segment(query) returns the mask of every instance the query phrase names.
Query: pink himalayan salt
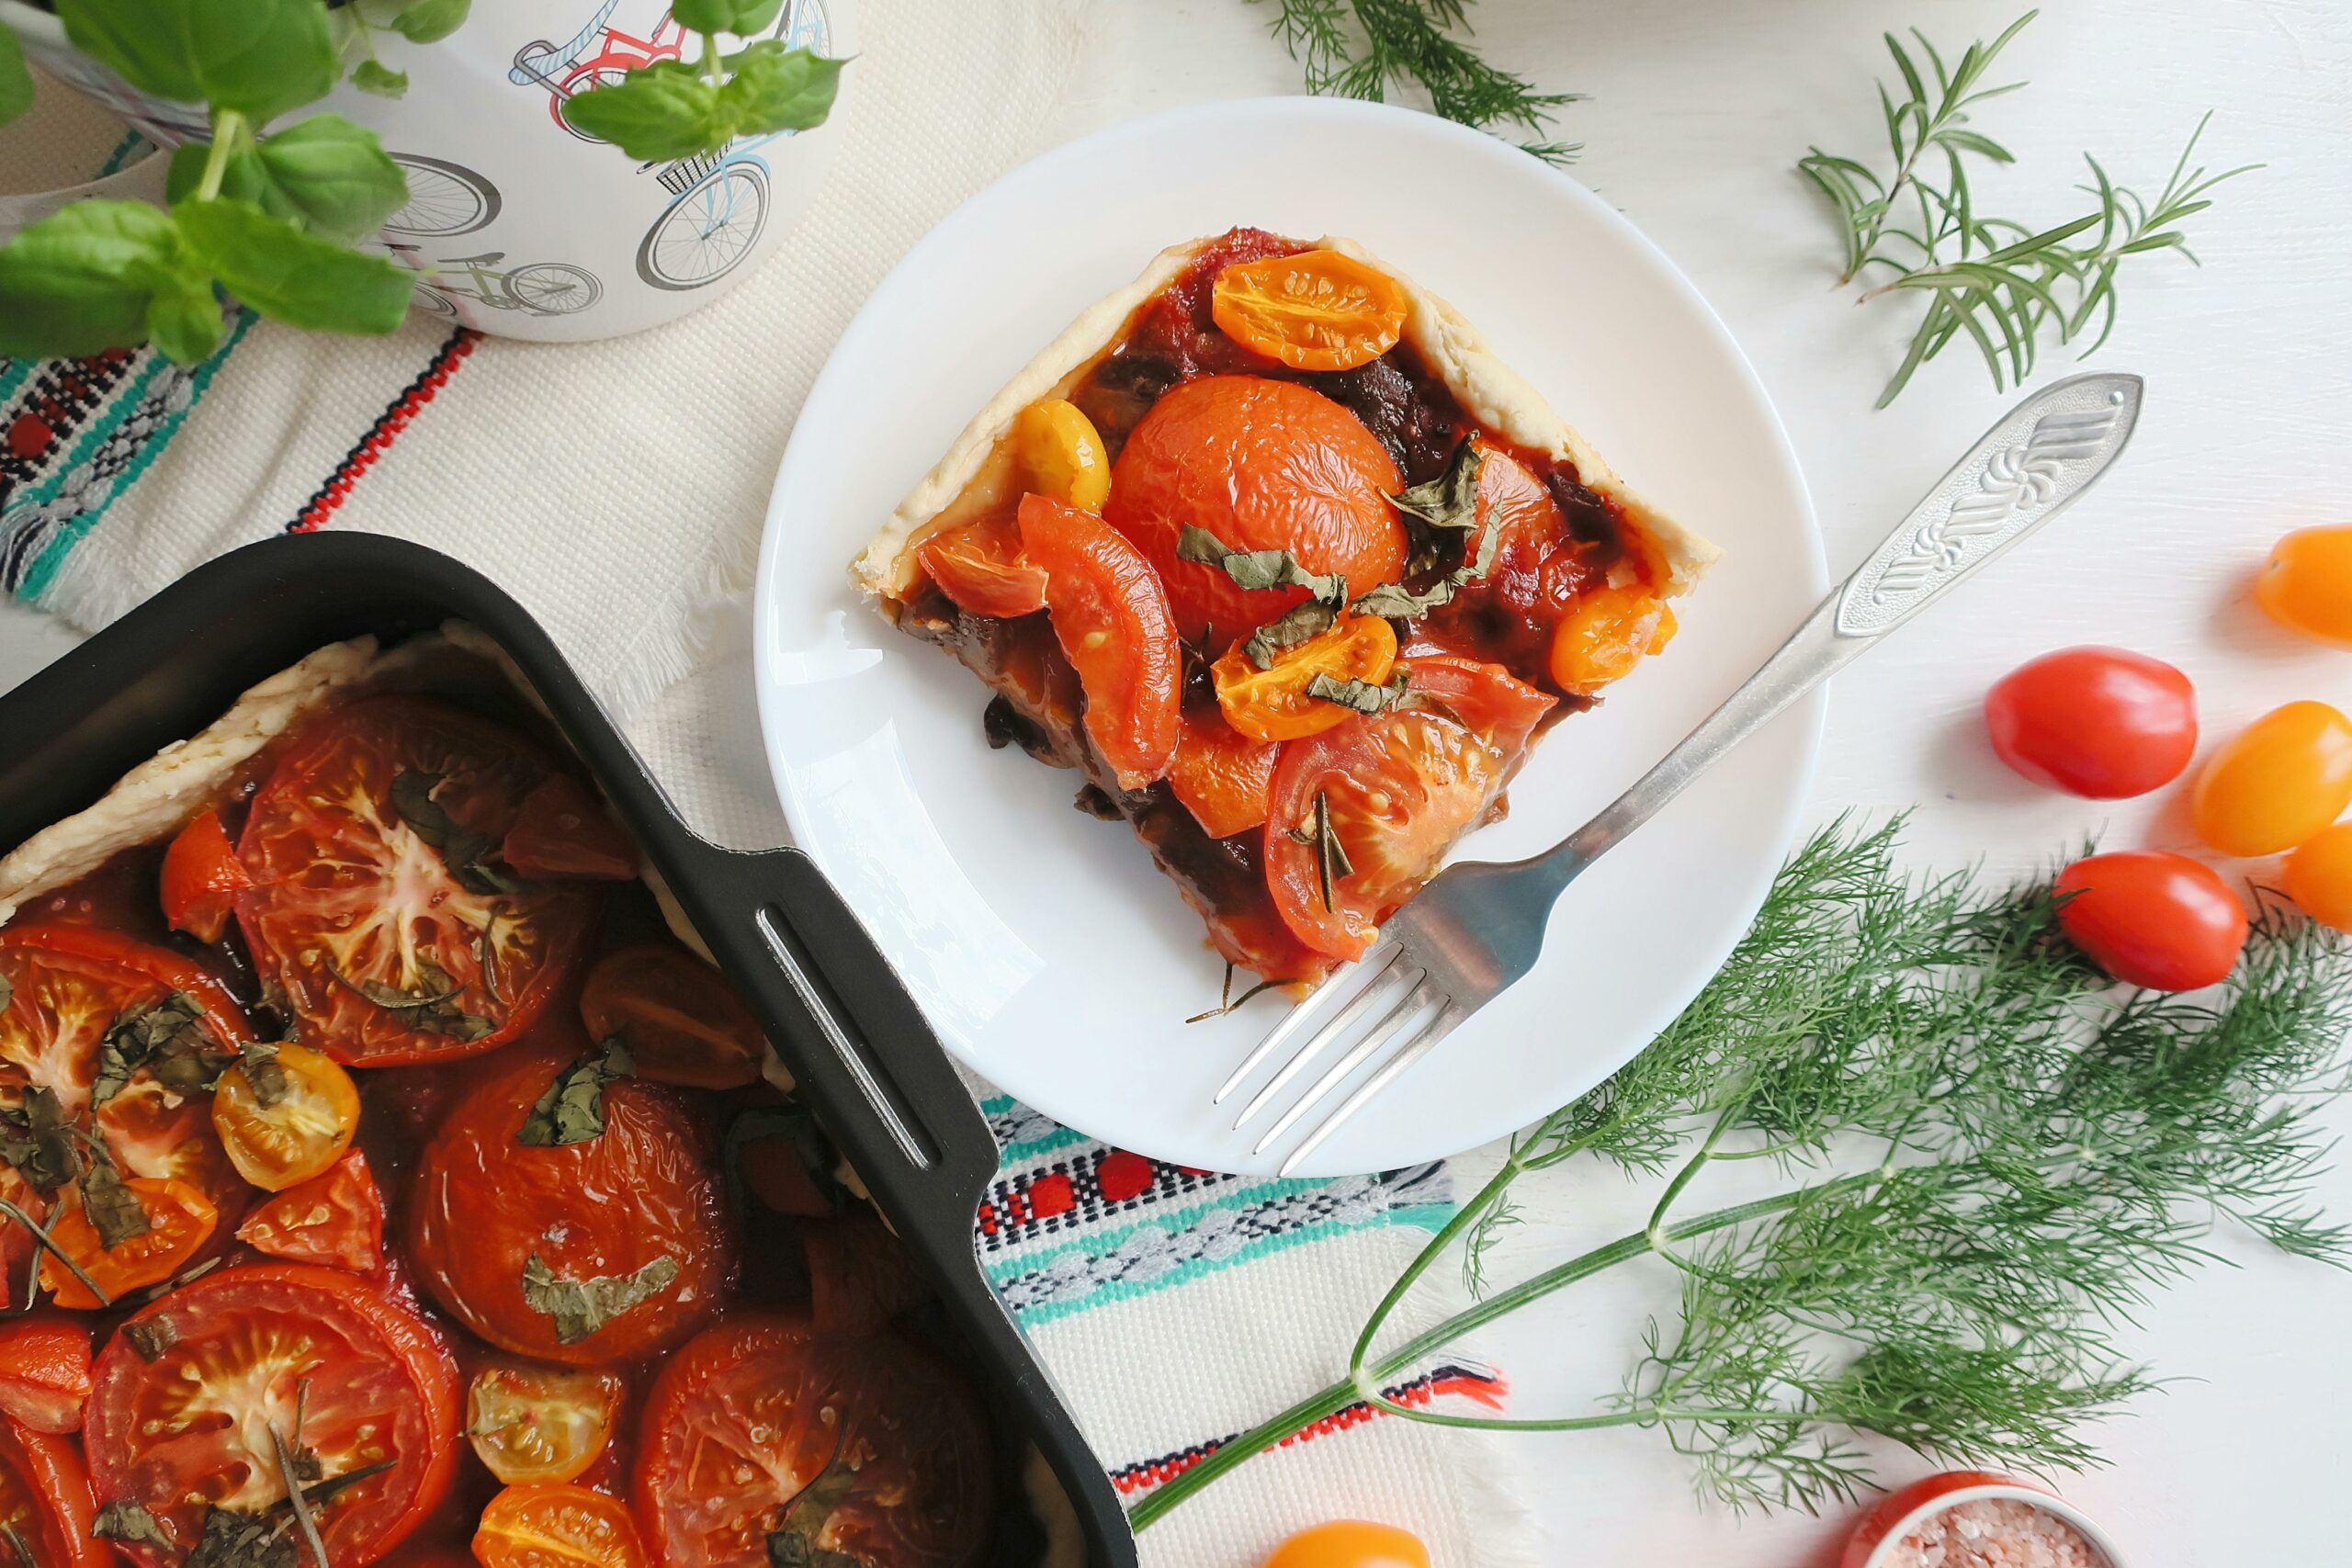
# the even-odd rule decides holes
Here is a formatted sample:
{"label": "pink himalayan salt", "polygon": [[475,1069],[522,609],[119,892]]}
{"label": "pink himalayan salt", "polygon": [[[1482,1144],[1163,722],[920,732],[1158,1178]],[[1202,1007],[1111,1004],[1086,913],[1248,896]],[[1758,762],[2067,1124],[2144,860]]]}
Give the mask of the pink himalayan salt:
{"label": "pink himalayan salt", "polygon": [[1899,1543],[1885,1560],[1884,1568],[2113,1568],[2109,1560],[2064,1520],[2034,1505],[2007,1498],[1982,1498],[1964,1502],[1931,1516]]}

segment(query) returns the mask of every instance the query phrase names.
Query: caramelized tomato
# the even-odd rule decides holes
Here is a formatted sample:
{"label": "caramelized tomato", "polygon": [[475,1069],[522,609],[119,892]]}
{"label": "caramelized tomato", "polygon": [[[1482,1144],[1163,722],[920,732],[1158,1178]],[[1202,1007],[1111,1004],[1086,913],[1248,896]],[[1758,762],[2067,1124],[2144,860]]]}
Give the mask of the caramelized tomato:
{"label": "caramelized tomato", "polygon": [[1217,717],[1187,715],[1168,772],[1172,792],[1212,838],[1227,838],[1261,825],[1266,820],[1272,778],[1279,750],[1278,744],[1243,735]]}
{"label": "caramelized tomato", "polygon": [[1102,439],[1087,415],[1070,401],[1056,399],[1031,403],[1015,419],[1012,434],[1013,448],[1026,490],[1089,513],[1099,513],[1108,494],[1112,468]]}
{"label": "caramelized tomato", "polygon": [[364,1154],[355,1147],[322,1174],[273,1196],[253,1211],[236,1231],[237,1237],[258,1251],[276,1258],[343,1269],[356,1273],[370,1273],[381,1268],[385,1207]]}
{"label": "caramelized tomato", "polygon": [[[70,1269],[54,1256],[43,1256],[40,1280],[60,1307],[92,1311],[121,1302],[130,1292],[169,1280],[204,1247],[218,1225],[215,1207],[196,1189],[177,1180],[132,1177],[121,1183],[145,1218],[146,1229],[107,1245],[85,1211],[77,1189],[67,1191],[48,1230],[52,1242],[77,1268]],[[104,1294],[104,1301],[91,1292],[91,1282]]]}
{"label": "caramelized tomato", "polygon": [[504,1043],[526,1027],[575,965],[594,903],[591,890],[575,882],[519,882],[493,853],[517,822],[524,802],[552,772],[545,759],[505,729],[455,707],[394,695],[355,703],[315,720],[299,734],[252,803],[239,852],[254,886],[236,897],[237,916],[261,973],[286,991],[304,1040],[348,1065],[377,1066],[479,1053]]}
{"label": "caramelized tomato", "polygon": [[551,879],[627,880],[637,876],[637,851],[588,786],[568,774],[553,773],[526,795],[499,849],[500,857],[515,876],[532,880]]}
{"label": "caramelized tomato", "polygon": [[212,1122],[232,1163],[248,1182],[269,1192],[280,1191],[318,1177],[343,1156],[356,1132],[360,1111],[359,1093],[348,1072],[323,1053],[289,1042],[277,1045],[266,1062],[233,1065],[222,1073],[212,1094]]}
{"label": "caramelized tomato", "polygon": [[485,1366],[475,1374],[468,1392],[466,1433],[478,1458],[502,1482],[511,1485],[558,1483],[575,1480],[597,1460],[608,1442],[623,1393],[622,1380],[610,1372],[501,1362]]}
{"label": "caramelized tomato", "polygon": [[9,1419],[0,1419],[0,1520],[24,1540],[39,1568],[110,1568],[111,1558],[105,1542],[91,1535],[94,1504],[84,1462],[67,1438],[36,1431]]}
{"label": "caramelized tomato", "polygon": [[220,942],[231,912],[233,896],[252,885],[215,810],[207,809],[191,819],[175,838],[166,852],[160,873],[159,892],[164,916],[172,929],[187,931],[207,943]]}
{"label": "caramelized tomato", "polygon": [[1024,553],[1047,572],[1047,607],[1053,629],[1086,694],[1084,724],[1095,748],[1125,788],[1140,787],[1164,774],[1178,738],[1182,658],[1160,581],[1137,548],[1097,518],[1033,493],[1023,500],[1018,515]]}
{"label": "caramelized tomato", "polygon": [[760,1081],[767,1047],[763,1031],[721,974],[673,943],[647,943],[608,953],[594,965],[582,990],[579,1010],[590,1040],[618,1039],[628,1045],[638,1075],[655,1082],[713,1089],[741,1088]]}
{"label": "caramelized tomato", "polygon": [[523,1484],[505,1487],[483,1511],[472,1541],[473,1556],[481,1568],[647,1568],[648,1558],[628,1506],[617,1499],[581,1486],[566,1484]]}
{"label": "caramelized tomato", "polygon": [[1391,624],[1379,616],[1343,615],[1329,629],[1278,652],[1271,668],[1261,670],[1240,646],[1229,649],[1215,660],[1211,671],[1218,704],[1228,724],[1243,735],[1259,741],[1281,741],[1319,733],[1348,720],[1353,709],[1313,695],[1309,690],[1318,677],[1336,682],[1353,680],[1377,685],[1389,678],[1398,645]]}
{"label": "caramelized tomato", "polygon": [[36,1431],[54,1435],[79,1430],[90,1391],[92,1361],[91,1337],[86,1322],[54,1314],[39,1314],[0,1323],[0,1415]]}
{"label": "caramelized tomato", "polygon": [[1217,276],[1211,299],[1216,324],[1240,343],[1296,370],[1328,371],[1350,370],[1378,358],[1400,340],[1408,303],[1401,283],[1368,264],[1337,251],[1317,249],[1227,266]]}
{"label": "caramelized tomato", "polygon": [[1670,607],[1645,585],[1602,585],[1577,597],[1555,628],[1549,657],[1551,679],[1565,691],[1583,696],[1630,674],[1643,658],[1660,652],[1675,634],[1678,623]]}
{"label": "caramelized tomato", "polygon": [[1012,517],[997,513],[936,532],[917,547],[916,555],[922,568],[952,603],[972,615],[1012,619],[1046,609],[1046,574],[1023,556],[1019,530]]}

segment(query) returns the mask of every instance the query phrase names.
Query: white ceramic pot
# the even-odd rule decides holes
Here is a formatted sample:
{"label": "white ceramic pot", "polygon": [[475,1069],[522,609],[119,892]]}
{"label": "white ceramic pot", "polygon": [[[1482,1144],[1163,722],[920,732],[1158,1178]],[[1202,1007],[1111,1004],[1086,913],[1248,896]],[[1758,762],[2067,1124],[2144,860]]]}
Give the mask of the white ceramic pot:
{"label": "white ceramic pot", "polygon": [[[301,113],[334,110],[374,130],[407,175],[411,196],[373,244],[418,272],[417,308],[494,334],[537,341],[583,341],[636,332],[682,316],[748,276],[805,210],[832,154],[842,107],[814,131],[741,138],[718,154],[676,163],[641,164],[570,127],[562,111],[566,97],[649,60],[676,57],[695,40],[672,20],[664,0],[483,0],[457,34],[425,46],[379,32],[379,57],[411,79],[403,98],[375,98],[345,84]],[[104,102],[166,145],[205,133],[201,108],[147,97],[70,48],[55,17],[16,0],[0,0],[0,17],[51,74]],[[852,53],[851,0],[786,0],[773,34],[833,57]]]}

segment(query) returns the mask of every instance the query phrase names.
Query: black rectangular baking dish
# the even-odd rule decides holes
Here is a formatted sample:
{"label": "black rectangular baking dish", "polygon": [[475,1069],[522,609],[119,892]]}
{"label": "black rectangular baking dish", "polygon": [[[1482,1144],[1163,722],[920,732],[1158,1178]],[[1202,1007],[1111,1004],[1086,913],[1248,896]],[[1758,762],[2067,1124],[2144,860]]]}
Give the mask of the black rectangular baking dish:
{"label": "black rectangular baking dish", "polygon": [[456,617],[489,634],[514,660],[761,1023],[808,1102],[896,1230],[925,1262],[950,1325],[986,1378],[1000,1421],[1033,1441],[1066,1493],[1095,1568],[1135,1564],[1136,1549],[1115,1493],[1038,1360],[980,1271],[971,1239],[975,1211],[998,1164],[987,1125],[917,1008],[849,910],[806,856],[789,848],[747,854],[719,849],[687,829],[637,756],[534,618],[486,578],[439,552],[378,536],[319,533],[254,544],[199,568],[0,699],[0,846],[11,845],[95,801],[128,769],[220,716],[243,691],[325,644],[369,633],[389,644]]}

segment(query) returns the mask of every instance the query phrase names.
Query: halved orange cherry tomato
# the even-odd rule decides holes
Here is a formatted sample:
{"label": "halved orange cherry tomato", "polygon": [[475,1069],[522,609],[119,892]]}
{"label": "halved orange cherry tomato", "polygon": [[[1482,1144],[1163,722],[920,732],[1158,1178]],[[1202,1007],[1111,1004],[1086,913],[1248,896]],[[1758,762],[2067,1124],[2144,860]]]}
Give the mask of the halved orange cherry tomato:
{"label": "halved orange cherry tomato", "polygon": [[917,557],[923,569],[953,604],[970,614],[1010,619],[1046,609],[1046,573],[1023,557],[1019,529],[1012,517],[994,513],[933,534],[917,547]]}
{"label": "halved orange cherry tomato", "polygon": [[1212,838],[1227,838],[1262,824],[1267,817],[1269,793],[1279,745],[1244,736],[1216,717],[1196,717],[1187,715],[1168,772],[1172,792]]}
{"label": "halved orange cherry tomato", "polygon": [[1348,706],[1311,696],[1306,690],[1317,676],[1378,684],[1387,680],[1396,657],[1397,642],[1391,624],[1379,616],[1343,615],[1328,629],[1277,653],[1272,669],[1260,670],[1241,646],[1229,649],[1216,660],[1210,669],[1220,709],[1234,729],[1257,741],[1277,741],[1302,738],[1333,728],[1355,715]]}
{"label": "halved orange cherry tomato", "polygon": [[1603,585],[1578,597],[1555,628],[1549,659],[1552,678],[1564,690],[1585,695],[1632,672],[1643,657],[1659,652],[1676,633],[1678,624],[1670,607],[1645,586]]}
{"label": "halved orange cherry tomato", "polygon": [[1047,572],[1047,608],[1056,636],[1078,674],[1086,698],[1084,725],[1098,751],[1125,788],[1137,788],[1164,774],[1178,739],[1182,658],[1165,592],[1148,562],[1134,545],[1096,517],[1033,493],[1022,501],[1017,517],[1024,553]]}
{"label": "halved orange cherry tomato", "polygon": [[764,1033],[721,974],[681,949],[669,943],[648,943],[608,953],[591,972],[581,997],[581,1016],[592,1041],[619,1038],[629,1049],[638,1076],[653,1081],[716,1090],[744,1087],[759,1081],[766,1054]]}
{"label": "halved orange cherry tomato", "polygon": [[509,1484],[553,1484],[575,1480],[594,1463],[607,1445],[624,1391],[620,1377],[605,1371],[561,1369],[502,1360],[476,1371],[468,1392],[466,1433],[478,1458],[503,1483]]}
{"label": "halved orange cherry tomato", "polygon": [[768,1562],[767,1537],[780,1529],[804,1537],[819,1561],[830,1551],[872,1568],[964,1568],[976,1561],[989,1536],[995,1486],[979,1408],[956,1372],[888,1333],[850,1337],[820,1337],[801,1315],[744,1314],[703,1333],[668,1359],[648,1396],[637,1448],[632,1495],[654,1555],[664,1568],[729,1568]]}
{"label": "halved orange cherry tomato", "polygon": [[1109,492],[1112,470],[1109,457],[1099,432],[1086,414],[1069,400],[1052,399],[1030,404],[1016,416],[1012,432],[1013,448],[1027,490],[1087,512],[1099,513]]}
{"label": "halved orange cherry tomato", "polygon": [[1374,1522],[1351,1519],[1332,1521],[1302,1530],[1284,1540],[1265,1561],[1261,1568],[1429,1568],[1430,1558],[1420,1539],[1399,1528]]}
{"label": "halved orange cherry tomato", "polygon": [[40,1279],[60,1307],[92,1311],[120,1301],[127,1293],[169,1280],[201,1249],[216,1229],[218,1212],[200,1191],[180,1180],[132,1177],[122,1181],[148,1219],[149,1230],[107,1247],[85,1211],[77,1190],[64,1197],[49,1229],[51,1240],[106,1292],[107,1302],[100,1302],[76,1274],[50,1256],[43,1256]]}
{"label": "halved orange cherry tomato", "polygon": [[2203,766],[2191,790],[2193,822],[2199,838],[2222,853],[2242,856],[2264,855],[2290,849],[2319,834],[2352,803],[2352,722],[2332,706],[2313,700],[2288,704],[2258,718],[2221,748]]}
{"label": "halved orange cherry tomato", "polygon": [[0,1414],[38,1432],[62,1435],[80,1429],[91,1386],[92,1348],[88,1324],[56,1314],[41,1314],[0,1323]]}
{"label": "halved orange cherry tomato", "polygon": [[472,1542],[472,1552],[481,1568],[649,1568],[649,1558],[628,1506],[619,1500],[584,1487],[567,1484],[526,1484],[507,1486],[483,1509]]}
{"label": "halved orange cherry tomato", "polygon": [[2304,913],[2321,923],[2341,931],[2352,931],[2352,821],[2335,823],[2298,846],[2286,859],[2282,880],[2285,892]]}
{"label": "halved orange cherry tomato", "polygon": [[1337,251],[1316,249],[1226,266],[1213,285],[1212,314],[1218,327],[1243,345],[1301,371],[1351,370],[1378,358],[1399,341],[1409,304],[1398,280],[1363,262]]}
{"label": "halved orange cherry tomato", "polygon": [[[212,1097],[212,1122],[231,1159],[248,1182],[267,1191],[282,1191],[322,1174],[343,1156],[356,1134],[360,1112],[359,1092],[347,1071],[324,1054],[290,1042],[277,1046],[270,1067],[240,1063],[222,1072]],[[258,1074],[276,1097],[267,1100],[254,1080]]]}
{"label": "halved orange cherry tomato", "polygon": [[209,943],[220,941],[231,912],[234,895],[252,886],[215,809],[207,809],[191,819],[171,841],[162,864],[159,882],[160,901],[165,919],[173,929],[187,931]]}
{"label": "halved orange cherry tomato", "polygon": [[69,1438],[34,1430],[9,1420],[0,1419],[0,1520],[24,1540],[39,1568],[111,1568],[107,1544],[91,1533],[95,1511],[90,1484],[82,1460]]}
{"label": "halved orange cherry tomato", "polygon": [[2339,647],[2352,648],[2352,523],[2303,528],[2286,535],[2275,546],[2257,581],[2257,603],[2275,621],[2308,637]]}
{"label": "halved orange cherry tomato", "polygon": [[524,797],[514,822],[500,845],[499,856],[515,875],[527,879],[627,880],[637,876],[637,851],[588,785],[567,773],[551,773]]}
{"label": "halved orange cherry tomato", "polygon": [[362,1152],[355,1147],[323,1173],[275,1195],[254,1210],[236,1231],[237,1238],[263,1253],[291,1261],[320,1264],[366,1275],[382,1266],[383,1201]]}
{"label": "halved orange cherry tomato", "polygon": [[84,1439],[96,1495],[144,1507],[176,1550],[118,1540],[116,1551],[140,1568],[164,1568],[187,1557],[211,1506],[255,1513],[282,1502],[287,1491],[270,1429],[290,1438],[293,1412],[301,1409],[300,1440],[325,1481],[389,1461],[390,1467],[312,1501],[312,1512],[332,1564],[365,1564],[376,1561],[437,1508],[454,1473],[459,1417],[456,1368],[435,1332],[415,1314],[350,1273],[294,1264],[263,1263],[219,1269],[181,1286],[130,1318],[98,1355]]}
{"label": "halved orange cherry tomato", "polygon": [[284,988],[305,1042],[350,1066],[381,1066],[477,1054],[499,1046],[526,1028],[576,964],[598,897],[594,886],[571,881],[518,882],[494,863],[496,848],[516,823],[523,802],[554,770],[544,757],[507,728],[448,705],[405,695],[371,698],[330,712],[300,731],[252,803],[238,851],[255,886],[236,897],[237,917],[261,976]]}

